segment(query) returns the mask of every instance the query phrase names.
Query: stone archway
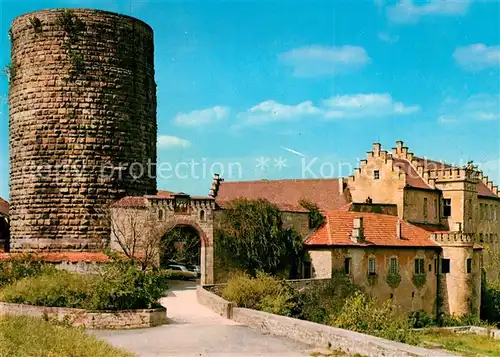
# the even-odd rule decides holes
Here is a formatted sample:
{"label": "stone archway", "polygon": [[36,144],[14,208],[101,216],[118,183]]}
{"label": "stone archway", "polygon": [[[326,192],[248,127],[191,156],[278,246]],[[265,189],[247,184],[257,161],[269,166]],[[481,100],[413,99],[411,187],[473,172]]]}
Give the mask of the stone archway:
{"label": "stone archway", "polygon": [[177,227],[181,227],[183,226],[192,228],[197,232],[201,242],[200,259],[200,264],[201,274],[200,281],[201,285],[209,285],[214,283],[214,278],[213,245],[213,228],[212,224],[203,228],[194,220],[187,218],[172,217],[162,226],[161,231],[163,232],[162,236]]}
{"label": "stone archway", "polygon": [[[201,275],[200,279],[202,285],[214,284],[214,272],[213,229],[215,202],[214,197],[196,197],[181,193],[176,194],[168,192],[163,192],[153,196],[131,197],[124,197],[112,206],[111,218],[112,222],[111,243],[111,249],[120,249],[113,243],[117,236],[128,236],[131,224],[122,218],[128,216],[133,218],[135,228],[142,227],[141,223],[147,222],[147,226],[154,226],[156,232],[160,232],[162,236],[167,232],[177,226],[189,226],[196,230],[199,235],[201,241],[200,264]],[[121,227],[118,233],[116,227]]]}

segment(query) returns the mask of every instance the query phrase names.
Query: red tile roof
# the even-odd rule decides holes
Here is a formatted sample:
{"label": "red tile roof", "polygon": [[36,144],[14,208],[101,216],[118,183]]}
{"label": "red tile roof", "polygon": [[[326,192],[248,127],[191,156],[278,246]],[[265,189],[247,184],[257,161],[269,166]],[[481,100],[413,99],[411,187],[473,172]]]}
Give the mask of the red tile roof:
{"label": "red tile roof", "polygon": [[156,197],[167,198],[172,198],[175,193],[171,191],[161,190],[159,190],[156,195]]}
{"label": "red tile roof", "polygon": [[405,174],[406,172],[407,184],[412,187],[426,189],[433,189],[428,185],[427,185],[423,179],[413,167],[409,161],[404,159],[394,158],[394,165],[400,168]]}
{"label": "red tile roof", "polygon": [[337,209],[345,205],[348,201],[345,194],[341,193],[342,185],[342,181],[338,179],[292,179],[290,180],[271,180],[249,181],[232,181],[234,182],[222,181],[220,184],[216,199],[219,206],[224,207],[225,202],[238,198],[255,199],[266,199],[270,202],[278,206],[282,211],[297,211],[302,212],[306,211],[298,202],[303,199],[313,202],[318,205],[320,209],[327,210]]}
{"label": "red tile roof", "polygon": [[[393,216],[371,213],[352,212],[340,211],[329,211],[325,213],[326,221],[322,227],[315,231],[306,239],[305,244],[310,246],[319,245],[378,246],[422,247],[438,247],[438,245],[429,238],[430,231],[424,228],[413,225],[405,221],[401,221],[402,229],[402,239],[397,238],[397,227],[398,217]],[[363,217],[363,226],[365,239],[365,243],[355,243],[350,239],[352,232],[354,218]]]}
{"label": "red tile roof", "polygon": [[0,197],[0,214],[3,215],[8,215],[9,213],[9,203]]}
{"label": "red tile roof", "polygon": [[489,189],[489,188],[484,182],[480,181],[477,186],[477,191],[479,196],[482,196],[495,198],[499,198],[499,196],[497,195]]}
{"label": "red tile roof", "polygon": [[[106,262],[110,261],[110,258],[102,252],[54,252],[52,253],[43,253],[35,254],[34,257],[43,261],[48,262],[54,263],[61,262],[69,262],[73,263],[78,262]],[[5,260],[11,257],[22,254],[23,253],[0,253],[0,260]]]}

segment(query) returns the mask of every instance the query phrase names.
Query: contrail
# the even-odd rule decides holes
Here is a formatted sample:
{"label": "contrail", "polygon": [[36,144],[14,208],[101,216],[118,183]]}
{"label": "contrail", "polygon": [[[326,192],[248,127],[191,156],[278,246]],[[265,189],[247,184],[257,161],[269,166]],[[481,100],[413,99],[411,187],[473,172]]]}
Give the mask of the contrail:
{"label": "contrail", "polygon": [[289,152],[302,157],[306,157],[307,156],[295,150],[282,146],[279,146],[283,149]]}

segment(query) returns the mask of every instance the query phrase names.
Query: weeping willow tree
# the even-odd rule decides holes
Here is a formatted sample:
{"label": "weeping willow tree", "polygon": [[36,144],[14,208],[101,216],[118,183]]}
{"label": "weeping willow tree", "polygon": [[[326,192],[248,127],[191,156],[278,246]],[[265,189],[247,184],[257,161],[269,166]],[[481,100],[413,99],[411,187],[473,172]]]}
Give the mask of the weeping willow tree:
{"label": "weeping willow tree", "polygon": [[237,199],[228,203],[218,220],[215,230],[215,240],[216,254],[222,266],[243,270],[254,276],[258,270],[273,274],[288,272],[293,275],[302,254],[302,240],[299,234],[291,228],[284,228],[280,210],[266,200],[255,200]]}

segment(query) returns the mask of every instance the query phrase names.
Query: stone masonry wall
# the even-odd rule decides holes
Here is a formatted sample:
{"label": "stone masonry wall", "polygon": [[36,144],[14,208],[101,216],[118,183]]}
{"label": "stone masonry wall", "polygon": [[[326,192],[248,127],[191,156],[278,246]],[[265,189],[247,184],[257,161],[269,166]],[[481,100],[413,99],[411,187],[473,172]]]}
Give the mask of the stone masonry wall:
{"label": "stone masonry wall", "polygon": [[91,311],[80,309],[53,307],[37,306],[0,302],[0,315],[28,316],[39,317],[47,317],[70,323],[73,326],[83,326],[90,329],[123,329],[144,328],[158,326],[166,323],[166,308],[129,310],[107,311]]}
{"label": "stone masonry wall", "polygon": [[[11,249],[15,251],[24,250],[96,250],[101,242],[109,237],[109,223],[99,208],[123,196],[153,194],[157,191],[154,166],[148,176],[148,162],[156,162],[156,85],[154,80],[153,31],[147,24],[133,18],[103,11],[79,9],[71,10],[42,10],[15,18],[10,29],[11,46],[10,87],[9,92]],[[141,177],[141,166],[145,170]]]}

